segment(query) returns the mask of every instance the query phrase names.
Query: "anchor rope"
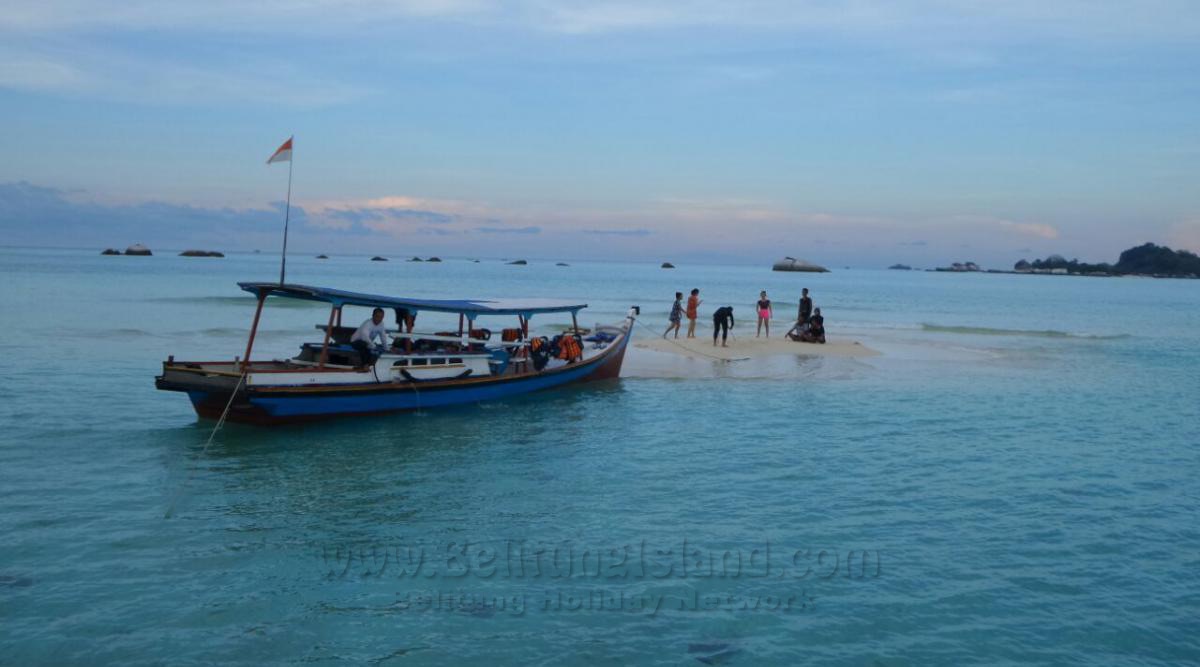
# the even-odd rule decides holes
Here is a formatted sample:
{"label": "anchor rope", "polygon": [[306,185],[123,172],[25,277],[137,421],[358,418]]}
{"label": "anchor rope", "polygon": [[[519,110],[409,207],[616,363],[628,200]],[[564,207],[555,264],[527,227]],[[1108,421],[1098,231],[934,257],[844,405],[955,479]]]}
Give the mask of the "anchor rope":
{"label": "anchor rope", "polygon": [[[247,370],[243,369],[226,405],[200,453],[202,457],[206,454],[218,431],[222,428],[231,409],[234,400],[247,375]],[[196,468],[192,467],[185,481],[179,487],[168,506],[164,519],[169,518],[173,515],[178,501],[195,475]]]}
{"label": "anchor rope", "polygon": [[[668,342],[691,354],[697,354],[715,360],[725,362],[746,361],[751,357],[727,358],[707,353],[699,350],[695,350],[675,341],[674,339],[668,338],[662,338]],[[639,320],[635,320],[635,323],[641,326],[656,336],[661,336],[658,332],[652,329],[647,325]],[[731,330],[730,335],[734,335]]]}

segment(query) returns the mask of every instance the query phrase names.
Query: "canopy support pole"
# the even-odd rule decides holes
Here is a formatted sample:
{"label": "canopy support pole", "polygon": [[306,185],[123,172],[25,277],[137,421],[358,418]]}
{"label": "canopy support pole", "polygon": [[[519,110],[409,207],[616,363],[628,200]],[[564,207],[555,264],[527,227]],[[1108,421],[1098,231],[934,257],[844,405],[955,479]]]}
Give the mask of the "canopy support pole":
{"label": "canopy support pole", "polygon": [[335,315],[340,321],[340,306],[334,305],[331,309],[328,323],[326,329],[318,366],[318,370],[323,370],[327,361],[328,355],[328,350],[335,319]]}
{"label": "canopy support pole", "polygon": [[250,362],[250,357],[261,315],[266,297],[266,292],[260,292],[258,296],[258,301],[257,305],[242,364],[242,371],[245,372]]}

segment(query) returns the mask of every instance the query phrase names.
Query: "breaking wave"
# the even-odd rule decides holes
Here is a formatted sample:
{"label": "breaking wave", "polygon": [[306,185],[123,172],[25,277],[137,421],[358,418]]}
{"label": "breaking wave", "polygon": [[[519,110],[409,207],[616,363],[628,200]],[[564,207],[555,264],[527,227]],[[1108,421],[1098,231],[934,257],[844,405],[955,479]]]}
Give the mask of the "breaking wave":
{"label": "breaking wave", "polygon": [[1115,334],[1107,335],[1069,332],[1054,330],[1029,330],[965,326],[950,326],[927,323],[921,323],[921,330],[927,332],[972,335],[1003,336],[1018,336],[1048,338],[1101,340],[1110,340],[1130,338],[1130,334]]}

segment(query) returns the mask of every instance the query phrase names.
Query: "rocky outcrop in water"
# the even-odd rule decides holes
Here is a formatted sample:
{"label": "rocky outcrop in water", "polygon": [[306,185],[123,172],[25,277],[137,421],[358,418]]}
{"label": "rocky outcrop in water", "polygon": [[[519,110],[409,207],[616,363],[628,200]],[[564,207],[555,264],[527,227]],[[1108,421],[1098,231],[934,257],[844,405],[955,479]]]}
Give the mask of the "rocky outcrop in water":
{"label": "rocky outcrop in water", "polygon": [[672,263],[668,262],[663,262],[660,268],[667,269],[672,269],[676,268]]}
{"label": "rocky outcrop in water", "polygon": [[1168,247],[1147,243],[1121,252],[1116,264],[1081,262],[1077,259],[1068,260],[1063,256],[1055,254],[1043,259],[1030,262],[1023,259],[1015,263],[1013,271],[1021,273],[1058,274],[1100,276],[1134,275],[1160,277],[1200,277],[1200,256],[1185,250],[1175,251]]}
{"label": "rocky outcrop in water", "polygon": [[388,261],[388,259],[384,257],[380,256],[373,256],[370,261],[378,261],[376,262],[384,261],[382,262]]}
{"label": "rocky outcrop in water", "polygon": [[198,250],[190,249],[191,250],[186,250],[180,253],[180,256],[185,257],[206,257],[223,258],[224,254],[217,251]]}
{"label": "rocky outcrop in water", "polygon": [[141,244],[134,244],[127,248],[124,254],[128,256],[151,256],[152,254],[151,250],[147,247]]}
{"label": "rocky outcrop in water", "polygon": [[772,271],[802,272],[830,272],[827,268],[809,262],[805,260],[791,257],[785,257],[773,264]]}
{"label": "rocky outcrop in water", "polygon": [[968,261],[964,263],[956,262],[947,267],[939,267],[934,270],[940,272],[978,272],[982,270],[976,263]]}
{"label": "rocky outcrop in water", "polygon": [[101,252],[101,255],[118,256],[122,254],[119,250],[112,248],[107,248]]}
{"label": "rocky outcrop in water", "polygon": [[529,263],[525,260],[521,259],[522,260],[517,260],[508,262],[509,265],[526,265]]}

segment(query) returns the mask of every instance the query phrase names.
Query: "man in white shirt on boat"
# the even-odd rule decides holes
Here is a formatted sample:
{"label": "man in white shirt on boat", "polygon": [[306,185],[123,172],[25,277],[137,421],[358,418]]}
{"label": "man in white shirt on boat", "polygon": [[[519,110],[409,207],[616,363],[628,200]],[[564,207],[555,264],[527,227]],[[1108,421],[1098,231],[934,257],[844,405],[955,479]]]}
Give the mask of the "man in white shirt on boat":
{"label": "man in white shirt on boat", "polygon": [[375,337],[379,339],[378,349],[382,352],[386,347],[388,343],[386,330],[383,322],[385,314],[383,308],[375,308],[371,318],[363,322],[351,337],[350,343],[360,354],[360,366],[373,366],[375,359],[372,349],[372,342]]}

